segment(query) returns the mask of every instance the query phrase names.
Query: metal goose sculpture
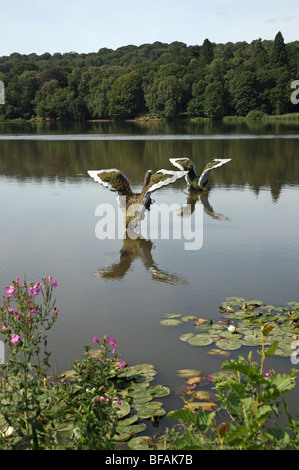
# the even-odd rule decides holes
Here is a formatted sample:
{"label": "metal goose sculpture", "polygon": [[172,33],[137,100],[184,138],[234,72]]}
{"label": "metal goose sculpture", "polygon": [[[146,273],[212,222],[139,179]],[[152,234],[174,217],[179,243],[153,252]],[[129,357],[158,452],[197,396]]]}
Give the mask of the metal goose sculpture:
{"label": "metal goose sculpture", "polygon": [[162,187],[173,183],[178,179],[187,175],[188,172],[184,170],[180,171],[174,171],[162,169],[154,173],[150,170],[146,172],[141,192],[139,193],[133,193],[127,177],[122,172],[117,169],[108,169],[106,170],[89,170],[88,173],[94,180],[110,190],[117,193],[117,201],[124,213],[124,223],[126,230],[130,229],[134,230],[144,217],[146,210],[150,210],[150,206],[154,202],[151,198],[151,194]]}
{"label": "metal goose sculpture", "polygon": [[205,167],[200,176],[198,176],[196,172],[194,163],[188,158],[181,157],[183,158],[169,158],[170,162],[176,167],[180,169],[188,172],[185,178],[190,189],[202,191],[207,184],[210,172],[214,169],[219,167],[231,161],[231,159],[214,159],[209,162]]}

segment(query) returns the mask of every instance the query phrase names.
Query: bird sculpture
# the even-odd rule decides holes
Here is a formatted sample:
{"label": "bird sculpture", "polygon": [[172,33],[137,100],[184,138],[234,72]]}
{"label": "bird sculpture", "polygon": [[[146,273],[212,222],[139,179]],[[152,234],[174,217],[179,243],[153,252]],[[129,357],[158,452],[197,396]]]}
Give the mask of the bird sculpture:
{"label": "bird sculpture", "polygon": [[171,158],[169,159],[171,163],[182,171],[187,171],[187,175],[185,177],[188,185],[191,190],[203,191],[207,184],[210,172],[214,169],[219,167],[231,161],[231,159],[214,159],[209,162],[205,167],[200,176],[198,176],[196,172],[194,163],[188,158],[183,157],[181,158]]}
{"label": "bird sculpture", "polygon": [[150,170],[147,171],[145,175],[143,185],[140,193],[134,193],[131,188],[127,177],[122,172],[117,169],[108,169],[106,170],[89,170],[88,173],[94,180],[110,190],[117,193],[117,201],[124,213],[124,223],[126,230],[131,229],[134,231],[144,217],[146,210],[150,210],[150,206],[154,202],[151,198],[151,194],[162,187],[173,183],[178,179],[187,175],[187,170],[174,171],[162,169],[154,173]]}

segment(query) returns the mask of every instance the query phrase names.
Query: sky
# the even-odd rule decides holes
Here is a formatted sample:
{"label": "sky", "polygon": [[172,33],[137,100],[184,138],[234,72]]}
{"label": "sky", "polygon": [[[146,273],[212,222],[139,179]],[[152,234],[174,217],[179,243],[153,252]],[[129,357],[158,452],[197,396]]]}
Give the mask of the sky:
{"label": "sky", "polygon": [[286,43],[299,40],[299,0],[145,0],[0,0],[0,56],[7,55],[16,52],[23,54],[63,53],[72,51],[80,53],[96,52],[103,47],[114,49],[131,44],[138,46],[157,41],[168,43],[178,41],[190,45],[201,45],[207,37],[211,42],[220,43],[244,41],[249,43],[257,39],[273,39],[280,30]]}

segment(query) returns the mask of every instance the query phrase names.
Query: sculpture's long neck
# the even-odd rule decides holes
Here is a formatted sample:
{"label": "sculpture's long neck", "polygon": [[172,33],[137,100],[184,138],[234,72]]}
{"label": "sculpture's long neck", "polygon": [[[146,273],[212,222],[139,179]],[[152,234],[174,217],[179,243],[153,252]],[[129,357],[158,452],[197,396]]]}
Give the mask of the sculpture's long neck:
{"label": "sculpture's long neck", "polygon": [[153,172],[150,170],[148,170],[145,175],[143,183],[142,191],[142,195],[143,194],[150,182],[151,176]]}

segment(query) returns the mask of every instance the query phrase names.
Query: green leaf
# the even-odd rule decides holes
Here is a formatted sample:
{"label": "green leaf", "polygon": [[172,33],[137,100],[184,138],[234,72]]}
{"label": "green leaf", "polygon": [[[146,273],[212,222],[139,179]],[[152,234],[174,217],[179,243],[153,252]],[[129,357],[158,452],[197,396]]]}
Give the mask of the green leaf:
{"label": "green leaf", "polygon": [[235,371],[242,373],[250,378],[260,378],[263,382],[263,378],[257,370],[249,364],[244,363],[244,362],[233,360],[228,360],[223,363],[221,368],[224,370],[228,370]]}
{"label": "green leaf", "polygon": [[263,435],[269,439],[273,442],[278,444],[281,446],[285,446],[289,444],[290,438],[288,434],[288,433],[281,429],[275,428],[271,428],[264,431],[263,430]]}
{"label": "green leaf", "polygon": [[192,411],[184,409],[178,409],[180,410],[175,410],[171,411],[167,414],[167,418],[170,419],[177,419],[191,423],[195,424],[196,422],[196,415]]}
{"label": "green leaf", "polygon": [[279,340],[278,342],[277,340],[273,342],[269,348],[265,351],[265,355],[268,356],[274,356],[275,353],[279,344]]}
{"label": "green leaf", "polygon": [[204,346],[209,345],[213,343],[213,338],[211,338],[211,336],[207,334],[197,334],[199,335],[195,335],[189,338],[188,343],[193,346]]}
{"label": "green leaf", "polygon": [[270,380],[268,385],[262,393],[261,396],[261,401],[265,401],[264,402],[275,399],[288,392],[294,388],[296,384],[296,377],[293,377],[288,374],[281,374],[276,376]]}
{"label": "green leaf", "polygon": [[159,397],[159,398],[168,396],[170,394],[170,390],[168,387],[161,385],[158,385],[147,388],[147,392],[149,393],[153,396],[151,397]]}

